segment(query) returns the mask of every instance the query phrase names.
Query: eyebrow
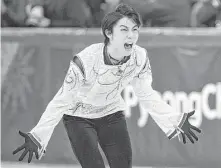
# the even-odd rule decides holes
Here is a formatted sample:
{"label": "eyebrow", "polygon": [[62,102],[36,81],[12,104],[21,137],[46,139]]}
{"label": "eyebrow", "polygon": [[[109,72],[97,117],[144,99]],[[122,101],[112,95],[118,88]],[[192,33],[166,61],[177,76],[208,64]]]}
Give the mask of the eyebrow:
{"label": "eyebrow", "polygon": [[[128,27],[124,25],[120,25],[120,27],[123,27],[128,28]],[[138,27],[138,25],[134,25],[136,26],[133,26],[133,28]]]}

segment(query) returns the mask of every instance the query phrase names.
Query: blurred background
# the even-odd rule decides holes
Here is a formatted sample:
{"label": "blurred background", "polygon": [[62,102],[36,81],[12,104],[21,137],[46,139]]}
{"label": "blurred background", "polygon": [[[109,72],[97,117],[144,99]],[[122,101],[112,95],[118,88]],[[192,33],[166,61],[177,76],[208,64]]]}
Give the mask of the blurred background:
{"label": "blurred background", "polygon": [[1,0],[1,15],[2,19],[1,26],[4,27],[89,27],[87,28],[96,27],[100,27],[101,21],[105,14],[111,11],[120,3],[127,3],[134,7],[142,16],[144,27],[215,27],[219,28],[221,19],[220,0],[62,0],[64,1],[56,0]]}
{"label": "blurred background", "polygon": [[141,15],[143,22],[138,45],[146,48],[150,59],[153,76],[153,86],[160,96],[180,113],[197,110],[191,122],[203,131],[199,136],[199,141],[195,144],[188,143],[184,145],[176,139],[169,141],[152,119],[141,107],[130,85],[123,91],[122,95],[127,105],[126,115],[133,151],[133,162],[134,168],[167,167],[178,167],[221,168],[221,38],[221,0],[215,0],[1,0],[1,166],[5,168],[25,167],[36,168],[55,168],[68,167],[79,168],[79,165],[73,153],[62,122],[59,123],[54,132],[47,148],[46,155],[39,161],[33,160],[31,164],[24,162],[18,162],[19,155],[12,156],[12,151],[23,143],[23,138],[19,136],[18,130],[28,132],[36,125],[45,108],[62,84],[69,62],[73,55],[92,43],[104,42],[100,29],[101,21],[105,14],[111,11],[121,2],[129,4],[135,8]]}

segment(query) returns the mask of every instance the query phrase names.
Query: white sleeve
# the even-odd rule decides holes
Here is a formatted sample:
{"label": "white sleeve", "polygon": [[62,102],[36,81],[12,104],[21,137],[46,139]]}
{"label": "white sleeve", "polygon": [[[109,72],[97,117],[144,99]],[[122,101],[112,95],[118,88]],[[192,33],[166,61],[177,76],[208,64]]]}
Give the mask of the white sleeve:
{"label": "white sleeve", "polygon": [[63,116],[63,114],[68,112],[69,110],[73,109],[76,103],[76,98],[77,92],[82,85],[84,80],[84,78],[82,72],[78,66],[72,61],[71,60],[70,65],[68,71],[65,78],[62,86],[54,97],[49,103],[46,108],[45,112],[42,115],[38,123],[29,133],[30,138],[38,145],[39,149],[39,160],[45,152],[46,148],[47,145],[49,141],[55,127],[59,122]]}
{"label": "white sleeve", "polygon": [[163,131],[167,136],[170,140],[171,139],[178,135],[180,129],[186,119],[187,115],[187,113],[183,113],[181,114],[174,109],[160,98],[159,94],[152,88],[152,76],[151,69],[148,57],[146,57],[146,62],[143,68],[139,74],[133,79],[132,83],[131,83],[136,94],[139,100],[140,104],[144,109],[148,111],[151,116],[157,124]]}

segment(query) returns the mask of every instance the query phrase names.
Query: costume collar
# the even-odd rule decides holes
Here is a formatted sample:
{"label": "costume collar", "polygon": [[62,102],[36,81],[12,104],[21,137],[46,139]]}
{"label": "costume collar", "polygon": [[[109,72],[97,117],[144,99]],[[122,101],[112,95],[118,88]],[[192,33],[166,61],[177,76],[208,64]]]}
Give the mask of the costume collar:
{"label": "costume collar", "polygon": [[117,62],[117,60],[111,57],[107,52],[107,46],[105,45],[103,49],[104,63],[107,65],[121,65],[125,63],[130,59],[131,55],[129,56],[125,56],[122,60],[115,64],[112,63],[111,59],[116,60]]}

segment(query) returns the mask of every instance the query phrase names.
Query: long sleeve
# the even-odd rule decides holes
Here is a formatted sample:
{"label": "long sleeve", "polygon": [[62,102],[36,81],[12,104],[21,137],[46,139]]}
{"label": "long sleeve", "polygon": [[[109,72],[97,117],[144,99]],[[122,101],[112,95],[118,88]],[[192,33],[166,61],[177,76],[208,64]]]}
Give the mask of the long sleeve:
{"label": "long sleeve", "polygon": [[77,92],[82,85],[84,80],[84,76],[82,72],[78,66],[71,60],[70,65],[62,86],[54,97],[49,103],[46,108],[45,112],[42,115],[38,123],[29,133],[30,138],[38,145],[39,149],[39,157],[40,159],[45,152],[46,148],[46,147],[49,141],[55,127],[58,124],[62,117],[64,113],[68,113],[68,111],[73,109],[75,107],[76,101]]}
{"label": "long sleeve", "polygon": [[144,109],[148,111],[151,116],[157,124],[163,131],[167,136],[170,139],[174,138],[178,134],[181,127],[186,119],[187,115],[187,113],[183,113],[181,114],[174,109],[169,105],[161,99],[157,92],[152,88],[152,75],[148,57],[146,57],[146,62],[143,68],[137,76],[133,79],[132,83],[131,83],[135,92],[137,97],[138,97],[140,104]]}

